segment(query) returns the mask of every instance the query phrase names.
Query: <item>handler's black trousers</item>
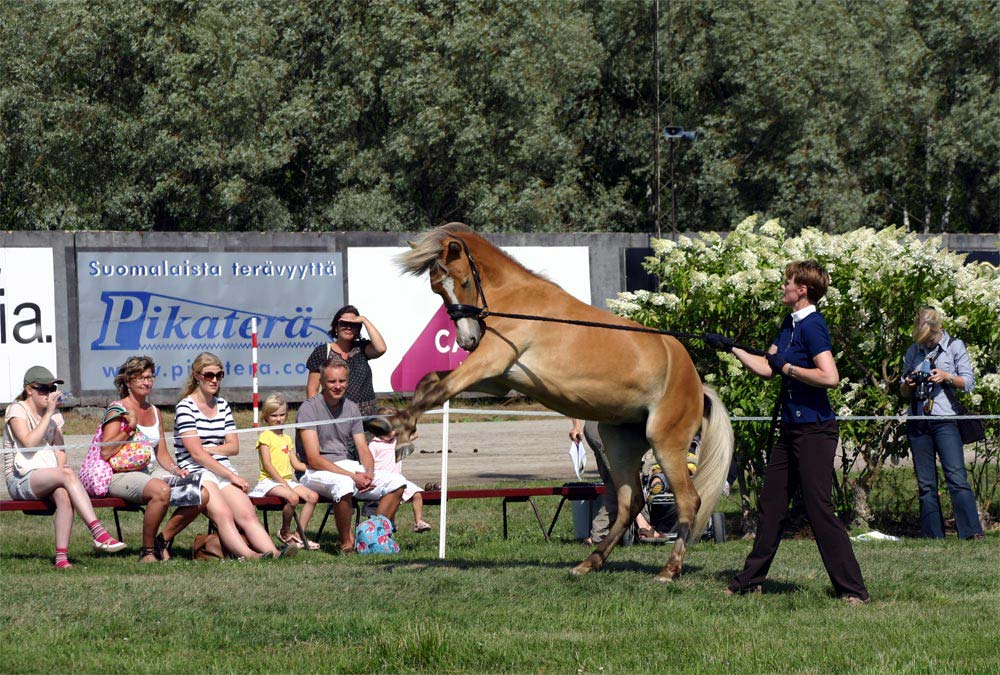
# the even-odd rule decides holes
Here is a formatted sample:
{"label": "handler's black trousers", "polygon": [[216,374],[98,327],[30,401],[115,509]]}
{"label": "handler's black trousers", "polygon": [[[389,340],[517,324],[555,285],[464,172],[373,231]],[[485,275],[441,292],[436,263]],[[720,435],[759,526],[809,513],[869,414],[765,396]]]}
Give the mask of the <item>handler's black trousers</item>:
{"label": "handler's black trousers", "polygon": [[832,501],[833,462],[839,437],[837,420],[825,422],[798,424],[782,424],[780,435],[771,454],[760,499],[761,513],[755,542],[742,570],[728,587],[735,592],[746,591],[764,582],[779,545],[785,525],[789,500],[801,484],[804,504],[825,567],[838,596],[853,596],[867,600],[869,596],[845,528],[834,512]]}

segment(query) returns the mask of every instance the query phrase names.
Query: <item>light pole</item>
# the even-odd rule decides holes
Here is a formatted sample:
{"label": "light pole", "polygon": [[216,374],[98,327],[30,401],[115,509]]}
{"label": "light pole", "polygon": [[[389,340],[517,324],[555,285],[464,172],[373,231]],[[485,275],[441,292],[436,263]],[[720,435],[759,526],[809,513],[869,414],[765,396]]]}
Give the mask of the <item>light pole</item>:
{"label": "light pole", "polygon": [[663,130],[663,135],[669,142],[669,150],[670,178],[669,183],[671,194],[671,231],[676,234],[677,233],[676,212],[676,202],[674,172],[674,143],[678,140],[684,140],[693,141],[697,139],[697,130],[687,130],[682,127],[674,126],[666,126]]}

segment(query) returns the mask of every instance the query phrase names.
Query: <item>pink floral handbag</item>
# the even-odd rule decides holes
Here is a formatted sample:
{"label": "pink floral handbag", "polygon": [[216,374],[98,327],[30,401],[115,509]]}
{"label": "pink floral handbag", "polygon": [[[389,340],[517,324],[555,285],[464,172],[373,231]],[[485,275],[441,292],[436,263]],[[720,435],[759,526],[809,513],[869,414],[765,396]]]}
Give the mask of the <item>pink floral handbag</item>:
{"label": "pink floral handbag", "polygon": [[129,441],[123,444],[117,453],[108,460],[113,472],[118,473],[141,470],[150,463],[152,456],[152,446],[149,438],[144,435],[141,431],[135,430]]}
{"label": "pink floral handbag", "polygon": [[[103,419],[93,438],[91,447],[81,467],[79,474],[81,482],[90,496],[97,497],[102,497],[107,494],[114,471],[108,461],[103,458],[101,451],[101,444],[103,440]],[[113,405],[105,415],[105,420],[113,409],[118,408],[120,415],[123,410]]]}

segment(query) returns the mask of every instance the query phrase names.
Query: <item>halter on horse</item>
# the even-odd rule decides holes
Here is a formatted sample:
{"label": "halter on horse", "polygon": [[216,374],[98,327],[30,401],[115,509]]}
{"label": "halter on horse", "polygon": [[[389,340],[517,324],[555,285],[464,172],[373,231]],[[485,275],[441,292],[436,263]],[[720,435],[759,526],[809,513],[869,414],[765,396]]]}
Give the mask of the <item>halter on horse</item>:
{"label": "halter on horse", "polygon": [[[679,536],[667,562],[656,578],[668,582],[680,574],[687,545],[703,531],[719,497],[732,456],[733,436],[725,407],[711,388],[703,385],[685,348],[674,337],[647,333],[645,327],[578,301],[553,283],[529,271],[462,223],[452,223],[423,234],[396,260],[405,271],[418,276],[428,271],[432,290],[443,298],[456,325],[458,345],[471,353],[457,369],[448,374],[430,373],[419,383],[410,406],[392,419],[397,435],[397,454],[401,457],[412,451],[411,437],[421,414],[464,391],[473,390],[502,395],[513,388],[568,416],[597,421],[619,500],[619,515],[607,536],[573,572],[580,575],[600,568],[644,504],[639,479],[642,457],[650,446],[664,470],[676,498]],[[699,428],[703,428],[698,472],[693,482],[687,470],[686,457],[692,438]],[[523,321],[508,312],[522,309],[539,320]],[[581,324],[567,326],[552,322],[565,320]]]}

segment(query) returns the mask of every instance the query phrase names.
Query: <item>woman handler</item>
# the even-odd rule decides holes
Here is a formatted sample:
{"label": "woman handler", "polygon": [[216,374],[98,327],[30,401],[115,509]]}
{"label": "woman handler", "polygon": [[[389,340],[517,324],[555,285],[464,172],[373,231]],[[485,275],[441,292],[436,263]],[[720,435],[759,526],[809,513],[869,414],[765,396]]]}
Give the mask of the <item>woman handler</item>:
{"label": "woman handler", "polygon": [[845,528],[834,512],[832,501],[833,462],[839,439],[838,425],[825,390],[839,385],[839,374],[832,354],[829,329],[814,305],[826,294],[830,278],[816,261],[798,261],[786,266],[781,302],[791,309],[766,356],[752,355],[723,339],[712,345],[730,350],[750,372],[766,380],[781,375],[781,421],[778,439],[770,455],[760,498],[760,520],[754,545],[742,569],[725,590],[725,594],[760,592],[780,542],[790,498],[801,485],[805,506],[823,562],[837,595],[853,606],[868,603],[869,596]]}

